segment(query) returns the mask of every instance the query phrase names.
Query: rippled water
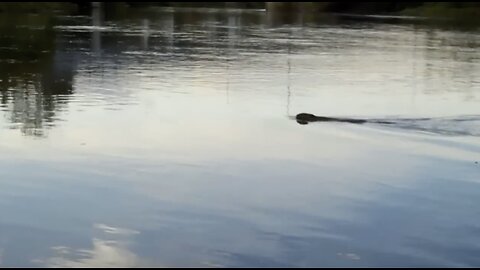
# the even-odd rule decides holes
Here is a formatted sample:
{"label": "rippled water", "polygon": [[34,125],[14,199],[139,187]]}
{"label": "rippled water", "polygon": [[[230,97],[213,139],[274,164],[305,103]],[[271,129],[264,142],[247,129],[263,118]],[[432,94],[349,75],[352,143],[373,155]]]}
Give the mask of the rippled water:
{"label": "rippled water", "polygon": [[[480,106],[480,33],[472,30],[445,29],[409,21],[400,23],[332,18],[307,21],[301,17],[287,22],[261,10],[246,11],[161,9],[117,15],[96,8],[90,16],[41,17],[16,15],[0,24],[0,214],[0,266],[79,266],[223,266],[227,267],[398,266],[480,266]],[[299,125],[293,117],[302,112],[334,117],[390,120],[394,125],[321,122]]]}

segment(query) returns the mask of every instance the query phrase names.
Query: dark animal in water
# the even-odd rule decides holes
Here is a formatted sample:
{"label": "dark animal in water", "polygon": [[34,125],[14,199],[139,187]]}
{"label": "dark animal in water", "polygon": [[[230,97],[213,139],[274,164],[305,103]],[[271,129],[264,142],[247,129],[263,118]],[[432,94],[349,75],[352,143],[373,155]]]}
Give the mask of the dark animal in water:
{"label": "dark animal in water", "polygon": [[[477,126],[480,122],[480,115],[439,118],[375,118],[354,118],[334,117],[318,116],[307,113],[300,113],[295,116],[295,120],[301,125],[305,125],[311,122],[340,122],[356,124],[389,125],[389,127],[407,130],[409,130],[453,136],[480,136],[480,131]],[[289,116],[290,120],[294,118],[294,116]],[[480,160],[474,163],[480,164]]]}
{"label": "dark animal in water", "polygon": [[342,118],[332,117],[316,116],[312,114],[306,113],[301,113],[296,115],[296,119],[298,123],[304,125],[309,123],[310,122],[344,122],[358,124],[362,124],[368,122],[372,122],[384,124],[391,124],[391,122],[385,121],[371,120],[371,121],[363,119]]}

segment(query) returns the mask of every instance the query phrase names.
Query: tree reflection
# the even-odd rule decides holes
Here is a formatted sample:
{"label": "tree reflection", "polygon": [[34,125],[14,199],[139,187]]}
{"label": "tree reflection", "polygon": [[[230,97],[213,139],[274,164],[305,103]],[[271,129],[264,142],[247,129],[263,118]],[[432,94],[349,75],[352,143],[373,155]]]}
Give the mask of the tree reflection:
{"label": "tree reflection", "polygon": [[2,110],[6,112],[6,117],[12,124],[11,128],[20,129],[24,135],[37,136],[44,136],[46,128],[54,125],[57,112],[61,110],[68,101],[68,95],[72,94],[73,71],[69,65],[62,64],[62,60],[56,52],[55,36],[52,17],[48,15],[37,15],[22,14],[4,15],[0,19],[0,64],[0,99]]}

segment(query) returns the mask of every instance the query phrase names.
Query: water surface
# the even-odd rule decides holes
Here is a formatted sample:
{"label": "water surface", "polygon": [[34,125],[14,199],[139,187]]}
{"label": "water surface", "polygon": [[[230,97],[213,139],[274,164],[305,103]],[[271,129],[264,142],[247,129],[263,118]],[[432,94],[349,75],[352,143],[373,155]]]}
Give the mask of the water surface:
{"label": "water surface", "polygon": [[[96,8],[91,14],[79,16],[6,15],[0,26],[0,214],[0,267],[173,266],[220,267],[409,266],[480,266],[480,237],[480,124],[480,33],[474,30],[446,29],[404,20],[400,23],[323,17],[317,20],[280,19],[261,10],[154,9],[118,15]],[[302,112],[325,116],[394,120],[396,125],[333,123],[299,124],[291,118]]]}

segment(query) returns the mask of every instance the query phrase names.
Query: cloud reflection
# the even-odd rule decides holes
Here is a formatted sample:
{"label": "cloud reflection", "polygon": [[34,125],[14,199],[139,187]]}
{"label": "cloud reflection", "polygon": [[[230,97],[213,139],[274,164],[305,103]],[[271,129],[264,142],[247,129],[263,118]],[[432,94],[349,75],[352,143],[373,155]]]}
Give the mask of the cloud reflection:
{"label": "cloud reflection", "polygon": [[53,256],[45,260],[35,261],[46,267],[76,268],[91,267],[138,267],[142,265],[139,257],[128,248],[128,243],[129,237],[140,232],[123,228],[114,227],[103,224],[94,224],[95,233],[104,236],[93,237],[91,249],[74,248],[63,246],[55,246],[51,248]]}

